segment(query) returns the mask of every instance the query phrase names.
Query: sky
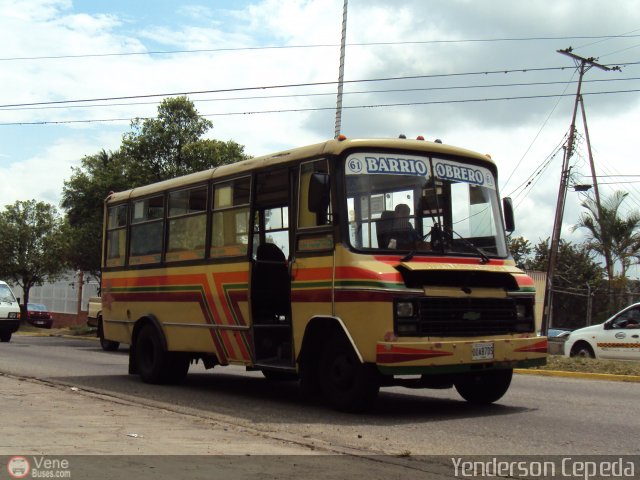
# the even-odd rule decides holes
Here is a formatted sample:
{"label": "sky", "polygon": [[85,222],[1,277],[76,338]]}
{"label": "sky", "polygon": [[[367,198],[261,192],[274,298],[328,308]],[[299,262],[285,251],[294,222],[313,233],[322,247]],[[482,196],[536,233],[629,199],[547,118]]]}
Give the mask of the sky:
{"label": "sky", "polygon": [[[344,0],[211,0],[207,1],[133,0],[0,0],[0,207],[31,198],[59,206],[63,184],[85,156],[117,149],[133,118],[154,117],[161,99],[186,93],[199,112],[215,124],[205,137],[244,144],[246,153],[257,156],[333,138]],[[640,209],[640,142],[638,132],[640,116],[640,11],[635,0],[530,0],[522,3],[509,0],[350,0],[348,6],[341,132],[351,138],[417,136],[490,154],[498,165],[500,194],[514,198],[517,232],[534,244],[551,236],[558,193],[564,140],[571,122],[579,78],[574,60],[556,51],[572,47],[574,53],[608,67],[621,66],[620,71],[593,67],[584,74],[582,92],[595,168],[603,199],[620,189],[629,193],[622,213]],[[570,185],[592,184],[584,124],[579,108],[575,154],[570,160]],[[584,209],[580,205],[594,190],[582,194],[569,188],[561,238],[581,243],[585,232],[573,228]]]}

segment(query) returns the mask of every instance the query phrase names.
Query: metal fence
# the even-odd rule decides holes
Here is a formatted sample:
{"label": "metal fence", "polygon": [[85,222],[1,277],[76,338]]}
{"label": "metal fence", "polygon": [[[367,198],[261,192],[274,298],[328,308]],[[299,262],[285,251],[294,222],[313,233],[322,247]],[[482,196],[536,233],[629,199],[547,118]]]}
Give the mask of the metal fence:
{"label": "metal fence", "polygon": [[[93,296],[97,296],[99,291],[99,285],[98,280],[88,275],[78,272],[70,272],[56,282],[46,283],[41,286],[36,286],[31,288],[29,294],[29,303],[42,303],[53,313],[75,314],[81,311],[86,311],[89,298]],[[24,296],[24,291],[18,286],[11,286],[16,297],[21,298],[21,303]],[[80,289],[81,287],[82,293],[80,304],[80,308],[78,308],[78,304]]]}

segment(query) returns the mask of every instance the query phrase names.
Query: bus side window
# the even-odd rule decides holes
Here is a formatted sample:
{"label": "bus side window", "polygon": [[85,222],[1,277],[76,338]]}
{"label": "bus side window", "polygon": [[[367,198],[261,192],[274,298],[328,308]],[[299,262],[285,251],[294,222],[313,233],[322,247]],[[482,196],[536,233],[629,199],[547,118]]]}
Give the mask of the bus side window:
{"label": "bus side window", "polygon": [[140,264],[159,263],[161,259],[163,240],[164,214],[164,196],[156,196],[133,202],[131,214],[131,231],[129,264],[134,265]]}
{"label": "bus side window", "polygon": [[109,207],[108,212],[106,243],[106,254],[105,267],[125,266],[127,232],[126,228],[127,224],[128,208],[128,204],[116,205],[118,206]]}
{"label": "bus side window", "polygon": [[326,213],[320,214],[312,211],[309,202],[309,195],[312,179],[314,173],[328,173],[328,166],[326,160],[317,160],[312,162],[308,162],[301,165],[300,172],[299,204],[298,223],[298,228],[305,228],[331,224],[331,209],[330,202]]}
{"label": "bus side window", "polygon": [[168,227],[168,243],[166,255],[166,260],[171,261],[203,259],[205,255],[206,229],[207,191],[206,185],[194,188],[176,191],[169,194]]}
{"label": "bus side window", "polygon": [[249,241],[249,211],[250,189],[250,176],[214,185],[212,228],[210,256],[215,257],[241,256],[246,255]]}

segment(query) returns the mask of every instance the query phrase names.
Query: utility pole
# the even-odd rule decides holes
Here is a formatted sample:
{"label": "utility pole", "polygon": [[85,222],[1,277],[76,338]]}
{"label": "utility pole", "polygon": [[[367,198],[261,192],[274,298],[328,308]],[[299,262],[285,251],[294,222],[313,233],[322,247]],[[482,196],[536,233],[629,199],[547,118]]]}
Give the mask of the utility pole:
{"label": "utility pole", "polygon": [[347,20],[348,0],[344,0],[343,9],[342,31],[341,40],[340,61],[339,72],[338,87],[336,111],[335,124],[334,138],[336,138],[340,135],[341,131],[342,101],[343,93],[344,73],[346,38]]}
{"label": "utility pole", "polygon": [[[592,152],[583,98],[581,94],[579,99],[584,127],[588,153],[593,184],[598,217],[598,223],[602,218],[602,209],[594,162]],[[601,226],[601,234],[603,242],[603,251],[605,259],[605,265],[607,273],[607,277],[610,283],[613,276],[613,264],[609,247],[609,242],[605,240],[605,235],[608,236],[610,232],[604,232]]]}
{"label": "utility pole", "polygon": [[552,325],[553,315],[553,283],[557,261],[560,238],[570,169],[569,162],[572,155],[575,138],[575,126],[578,104],[581,98],[581,87],[584,74],[593,67],[608,71],[621,69],[617,67],[608,67],[597,63],[595,57],[585,58],[572,53],[572,47],[562,50],[557,50],[557,52],[570,57],[575,61],[579,75],[577,90],[567,144],[564,151],[559,190],[549,255],[542,326],[541,328],[544,335]]}

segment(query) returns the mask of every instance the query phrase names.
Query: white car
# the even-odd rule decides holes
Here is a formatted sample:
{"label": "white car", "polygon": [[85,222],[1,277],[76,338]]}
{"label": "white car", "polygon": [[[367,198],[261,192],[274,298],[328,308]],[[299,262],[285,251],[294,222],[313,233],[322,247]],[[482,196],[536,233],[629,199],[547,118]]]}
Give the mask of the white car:
{"label": "white car", "polygon": [[9,286],[4,282],[0,280],[0,342],[9,342],[13,333],[19,329],[20,323],[20,309],[19,304]]}
{"label": "white car", "polygon": [[576,356],[607,359],[640,360],[640,303],[636,303],[625,308],[601,324],[578,329],[570,333],[564,345],[564,356]]}

